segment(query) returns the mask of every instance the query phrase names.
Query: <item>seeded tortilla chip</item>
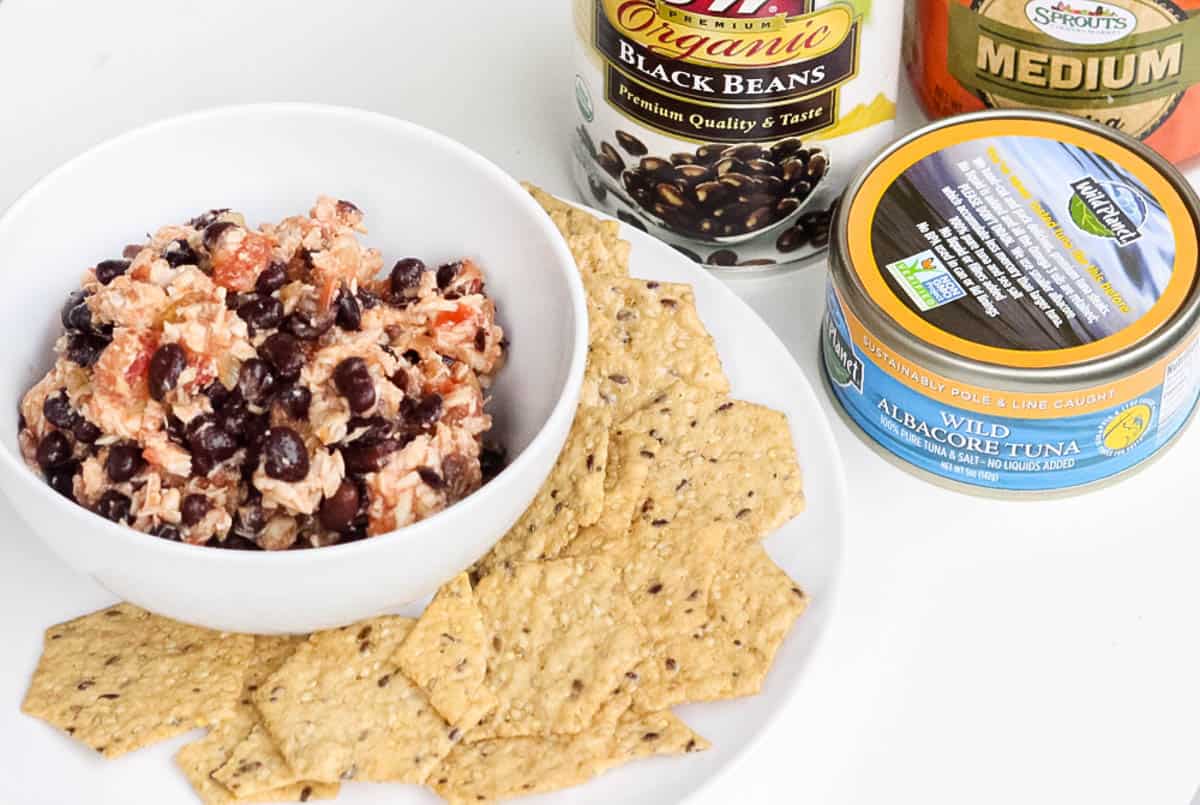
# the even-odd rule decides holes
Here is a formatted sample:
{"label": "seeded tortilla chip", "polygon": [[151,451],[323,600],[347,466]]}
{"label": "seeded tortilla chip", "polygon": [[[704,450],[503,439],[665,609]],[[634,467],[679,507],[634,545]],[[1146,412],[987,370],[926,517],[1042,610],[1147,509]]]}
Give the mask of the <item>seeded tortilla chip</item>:
{"label": "seeded tortilla chip", "polygon": [[47,629],[42,655],[21,709],[54,725],[108,757],[114,757],[215,721],[233,713],[242,685],[242,669],[251,652],[253,638],[214,632],[159,617],[125,603]]}
{"label": "seeded tortilla chip", "polygon": [[580,784],[605,771],[630,761],[655,755],[675,755],[707,749],[709,744],[668,711],[644,715],[628,708],[629,696],[613,697],[599,712],[594,723],[578,734],[497,739],[456,746],[432,777],[431,784],[436,792],[451,802],[498,800],[558,790]]}
{"label": "seeded tortilla chip", "polygon": [[176,755],[176,760],[202,800],[211,805],[241,801],[302,801],[334,798],[340,786],[299,780],[279,754],[278,749],[263,730],[257,710],[252,704],[251,697],[258,687],[286,661],[305,638],[293,636],[256,636],[253,651],[244,671],[242,696],[234,714],[214,725],[206,736],[183,747]]}
{"label": "seeded tortilla chip", "polygon": [[620,226],[616,221],[600,219],[583,210],[568,204],[526,182],[525,188],[547,212],[566,240],[583,276],[628,276],[630,244],[619,237]]}
{"label": "seeded tortilla chip", "polygon": [[400,669],[426,693],[432,705],[445,721],[466,733],[496,706],[496,699],[485,686],[489,647],[481,614],[475,602],[469,579],[464,572],[443,586],[400,646],[395,658]]}
{"label": "seeded tortilla chip", "polygon": [[475,571],[480,578],[506,562],[522,562],[557,558],[576,535],[579,528],[597,522],[602,510],[612,410],[606,407],[580,406],[563,449],[551,473],[531,504],[509,531],[477,565]]}
{"label": "seeded tortilla chip", "polygon": [[759,692],[780,645],[807,603],[804,593],[770,558],[760,544],[751,544],[725,553],[710,590],[707,623],[693,634],[677,636],[656,646],[655,653],[661,660],[656,673],[646,673],[634,695],[638,706],[650,710],[658,710],[686,702],[699,702],[753,695]]}
{"label": "seeded tortilla chip", "polygon": [[679,381],[716,393],[727,393],[729,387],[712,339],[701,323],[695,305],[692,289],[685,285],[622,278],[590,278],[585,281],[590,300],[589,312],[594,322],[585,386],[585,403],[607,405],[613,407],[613,421],[618,424]]}
{"label": "seeded tortilla chip", "polygon": [[391,658],[416,623],[410,619],[390,616],[372,619],[344,628],[314,634],[256,692],[253,700],[287,764],[303,779],[330,782],[341,780],[424,783],[429,773],[452,748],[451,728],[433,709],[424,693],[403,674]]}
{"label": "seeded tortilla chip", "polygon": [[299,782],[285,785],[255,794],[246,794],[238,798],[226,787],[213,778],[212,772],[225,764],[234,751],[258,727],[256,718],[244,711],[213,727],[204,737],[181,748],[176,755],[176,761],[201,800],[208,805],[230,805],[237,802],[301,802],[332,799],[336,797],[340,788],[339,784]]}
{"label": "seeded tortilla chip", "polygon": [[786,415],[761,406],[735,400],[681,383],[659,396],[653,403],[620,424],[626,439],[637,433],[650,449],[667,448],[682,457],[697,456],[705,459],[678,481],[687,483],[680,493],[690,494],[709,522],[735,520],[756,538],[764,537],[804,510],[803,481]]}
{"label": "seeded tortilla chip", "polygon": [[474,591],[492,647],[486,684],[498,698],[498,709],[465,739],[472,742],[488,738],[578,733],[590,725],[602,704],[613,695],[643,658],[646,636],[635,615],[616,568],[603,556],[503,566],[481,581]]}

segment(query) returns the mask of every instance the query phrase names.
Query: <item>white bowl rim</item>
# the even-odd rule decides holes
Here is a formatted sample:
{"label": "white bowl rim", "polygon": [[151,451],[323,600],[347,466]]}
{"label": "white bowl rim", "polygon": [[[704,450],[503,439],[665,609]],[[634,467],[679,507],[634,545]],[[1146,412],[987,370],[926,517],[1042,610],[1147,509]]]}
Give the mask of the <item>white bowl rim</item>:
{"label": "white bowl rim", "polygon": [[567,376],[552,412],[523,451],[493,480],[459,502],[427,518],[394,531],[349,543],[307,549],[272,552],[215,548],[162,539],[107,520],[55,492],[10,450],[0,448],[0,468],[33,490],[32,494],[52,497],[57,505],[65,505],[82,524],[115,539],[130,542],[133,549],[156,551],[182,559],[270,566],[305,564],[379,550],[403,538],[405,543],[434,537],[440,525],[451,517],[486,517],[486,500],[504,493],[504,477],[514,478],[533,460],[532,455],[564,421],[573,419],[583,378],[587,349],[587,310],[582,279],[564,239],[548,215],[514,178],[488,159],[450,137],[404,119],[354,107],[304,102],[267,102],[216,106],[166,118],[137,127],[92,146],[37,180],[0,215],[0,239],[8,232],[14,218],[33,202],[48,185],[110,149],[155,132],[199,120],[264,113],[303,113],[344,118],[420,136],[489,175],[508,191],[515,205],[533,214],[549,237],[563,267],[571,267],[566,273],[574,320],[574,344]]}

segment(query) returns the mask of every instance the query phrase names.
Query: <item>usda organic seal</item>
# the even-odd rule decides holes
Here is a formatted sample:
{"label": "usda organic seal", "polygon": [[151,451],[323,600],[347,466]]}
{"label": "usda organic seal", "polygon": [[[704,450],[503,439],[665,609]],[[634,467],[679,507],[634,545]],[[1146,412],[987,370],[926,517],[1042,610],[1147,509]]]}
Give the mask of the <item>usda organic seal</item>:
{"label": "usda organic seal", "polygon": [[822,330],[822,358],[833,393],[852,421],[884,450],[927,473],[977,489],[1030,492],[1082,487],[1120,474],[1151,458],[1173,440],[1189,420],[1200,396],[1200,295],[1197,197],[1171,164],[1134,140],[1095,124],[1051,113],[1004,111],[966,116],[935,124],[896,144],[866,169],[848,191],[835,225],[827,313]]}

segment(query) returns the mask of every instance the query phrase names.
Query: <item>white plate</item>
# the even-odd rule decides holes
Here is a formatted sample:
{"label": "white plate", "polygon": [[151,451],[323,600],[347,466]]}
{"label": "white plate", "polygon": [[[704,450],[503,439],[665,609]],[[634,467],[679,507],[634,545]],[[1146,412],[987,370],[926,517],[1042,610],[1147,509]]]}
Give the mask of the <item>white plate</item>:
{"label": "white plate", "polygon": [[[732,764],[762,734],[799,685],[832,612],[844,538],[845,496],[842,469],[831,431],[811,385],[779,339],[752,310],[719,281],[669,247],[627,226],[622,233],[633,243],[632,272],[640,278],[693,284],[701,317],[714,336],[735,396],[787,412],[804,474],[808,510],[767,539],[768,552],[809,594],[812,602],[783,645],[761,694],[752,698],[677,708],[678,715],[713,743],[712,751],[676,758],[657,758],[633,763],[574,789],[524,800],[533,803],[652,804],[680,801],[704,787]],[[16,712],[30,673],[36,662],[42,630],[53,623],[104,606],[110,598],[92,582],[56,563],[36,541],[11,538],[17,519],[5,502],[0,511],[8,538],[0,538],[0,582],[11,605],[0,608],[0,630],[8,645],[0,665],[0,801],[33,805],[86,802],[90,805],[184,804],[199,802],[172,761],[174,751],[201,733],[197,732],[108,762],[42,723]],[[351,805],[437,802],[435,795],[413,786],[346,784],[338,801]]]}

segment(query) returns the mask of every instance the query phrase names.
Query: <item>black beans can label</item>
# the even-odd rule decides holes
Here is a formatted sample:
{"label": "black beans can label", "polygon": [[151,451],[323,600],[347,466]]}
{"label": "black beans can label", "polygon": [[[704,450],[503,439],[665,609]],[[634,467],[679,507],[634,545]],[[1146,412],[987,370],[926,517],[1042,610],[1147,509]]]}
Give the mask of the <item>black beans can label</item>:
{"label": "black beans can label", "polygon": [[900,4],[853,0],[574,0],[579,40],[575,94],[578,116],[572,141],[576,179],[588,202],[665,240],[696,261],[727,268],[761,268],[800,260],[825,250],[832,210],[849,177],[892,138],[899,52]]}

